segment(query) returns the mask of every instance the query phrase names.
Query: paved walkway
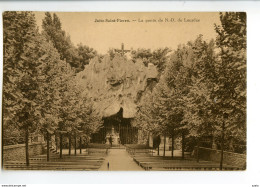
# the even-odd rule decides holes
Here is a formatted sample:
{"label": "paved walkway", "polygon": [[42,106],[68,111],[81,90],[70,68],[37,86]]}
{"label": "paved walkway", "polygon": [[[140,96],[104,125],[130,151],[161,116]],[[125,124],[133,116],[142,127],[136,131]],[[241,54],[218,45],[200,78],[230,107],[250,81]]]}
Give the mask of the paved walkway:
{"label": "paved walkway", "polygon": [[[125,149],[111,149],[110,148],[109,153],[99,170],[104,171],[109,171],[107,170],[114,171],[144,171],[141,167],[137,165],[126,151]],[[109,170],[107,166],[107,165],[109,161]]]}

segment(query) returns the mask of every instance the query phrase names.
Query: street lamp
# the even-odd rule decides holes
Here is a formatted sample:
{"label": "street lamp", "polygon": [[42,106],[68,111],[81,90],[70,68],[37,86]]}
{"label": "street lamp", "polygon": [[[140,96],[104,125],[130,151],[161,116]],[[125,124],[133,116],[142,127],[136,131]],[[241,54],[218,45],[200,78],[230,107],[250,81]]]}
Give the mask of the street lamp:
{"label": "street lamp", "polygon": [[223,168],[223,161],[224,147],[224,136],[225,124],[225,120],[229,119],[228,118],[228,114],[226,113],[224,113],[223,118],[222,126],[222,130],[221,145],[221,153],[220,166],[220,170],[224,169]]}

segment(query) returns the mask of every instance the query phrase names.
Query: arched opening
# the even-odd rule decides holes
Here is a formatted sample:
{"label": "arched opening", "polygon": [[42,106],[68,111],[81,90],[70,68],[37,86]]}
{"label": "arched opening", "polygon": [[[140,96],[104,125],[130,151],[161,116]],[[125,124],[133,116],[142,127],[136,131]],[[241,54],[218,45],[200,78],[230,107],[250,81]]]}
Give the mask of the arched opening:
{"label": "arched opening", "polygon": [[[108,138],[111,136],[114,138],[113,143],[114,146],[121,144],[123,145],[126,144],[133,144],[138,143],[138,130],[136,127],[132,127],[131,122],[134,118],[123,118],[123,108],[120,108],[119,112],[112,116],[103,118],[104,122],[103,127],[96,133],[92,135],[91,142],[94,143],[98,143],[109,144]],[[115,139],[118,138],[117,140]]]}

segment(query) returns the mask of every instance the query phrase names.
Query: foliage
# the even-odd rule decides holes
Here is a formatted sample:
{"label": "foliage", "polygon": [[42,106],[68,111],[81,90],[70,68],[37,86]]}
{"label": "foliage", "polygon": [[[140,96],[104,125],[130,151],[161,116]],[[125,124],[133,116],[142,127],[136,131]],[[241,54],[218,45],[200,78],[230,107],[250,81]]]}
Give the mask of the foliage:
{"label": "foliage", "polygon": [[43,33],[47,39],[47,40],[52,42],[54,46],[58,51],[61,59],[69,63],[72,67],[77,68],[81,68],[78,55],[76,50],[74,46],[73,46],[69,36],[67,36],[65,31],[63,29],[62,31],[62,26],[60,20],[56,14],[54,12],[53,17],[52,17],[51,13],[47,12],[46,11],[45,16],[45,17],[42,22]]}
{"label": "foliage", "polygon": [[33,127],[36,123],[37,117],[35,114],[36,98],[39,85],[37,81],[37,70],[39,63],[37,60],[37,53],[35,53],[41,41],[37,36],[37,31],[34,16],[31,12],[5,12],[3,15],[4,37],[4,61],[3,70],[4,74],[3,87],[3,103],[4,129],[8,129],[8,124],[13,123],[22,128]]}
{"label": "foliage", "polygon": [[135,125],[150,132],[155,135],[165,134],[168,135],[173,135],[174,131],[178,129],[180,125],[182,118],[179,116],[182,116],[182,111],[178,111],[178,108],[175,108],[176,104],[173,101],[174,93],[167,85],[164,77],[161,77],[159,83],[154,87],[152,91],[146,93],[143,97],[139,105],[138,112],[135,121]]}
{"label": "foliage", "polygon": [[75,78],[67,77],[71,79],[69,80],[65,80],[67,84],[65,90],[66,90],[62,96],[62,101],[61,99],[62,107],[60,111],[60,118],[62,119],[59,124],[59,130],[64,130],[68,132],[69,133],[76,133],[80,132],[86,134],[84,135],[89,136],[90,134],[95,132],[101,127],[102,123],[101,116],[100,116],[93,111],[93,105],[91,101],[87,96],[83,94],[83,89],[77,82]]}
{"label": "foliage", "polygon": [[245,140],[246,132],[246,13],[242,12],[237,13],[220,13],[221,26],[215,26],[216,31],[218,34],[216,41],[217,46],[220,50],[220,60],[217,66],[219,75],[217,81],[218,86],[215,91],[221,113],[228,113],[227,130],[230,136],[239,137]]}
{"label": "foliage", "polygon": [[[221,25],[214,25],[217,33],[217,38],[208,42],[204,41],[202,35],[184,45],[180,45],[170,56],[171,49],[163,48],[152,51],[148,49],[138,49],[132,52],[132,61],[127,61],[125,57],[115,54],[113,50],[109,50],[109,56],[99,57],[94,49],[82,44],[74,47],[68,35],[63,31],[61,22],[56,14],[46,13],[42,24],[43,30],[41,35],[37,29],[33,12],[4,12],[3,16],[4,38],[3,91],[3,131],[4,138],[15,136],[24,136],[24,129],[30,127],[31,132],[36,131],[54,133],[57,129],[71,133],[83,132],[87,136],[97,131],[102,123],[101,116],[104,106],[99,105],[101,111],[95,111],[98,102],[110,104],[115,95],[115,91],[119,92],[122,86],[124,95],[119,95],[115,112],[120,110],[122,96],[126,97],[125,103],[135,103],[133,109],[138,105],[134,125],[143,130],[158,135],[162,134],[175,135],[182,131],[189,132],[189,142],[193,146],[195,137],[215,137],[218,144],[220,142],[221,126],[225,124],[225,134],[227,142],[226,149],[236,149],[243,153],[243,147],[232,148],[233,144],[244,144],[246,140],[246,13],[220,13]],[[96,80],[100,80],[100,74],[109,81],[96,84]],[[156,66],[159,74],[153,72],[150,63]],[[157,80],[147,90],[150,80]],[[132,107],[125,104],[125,111]],[[76,72],[82,71],[84,67],[88,67],[76,76]],[[112,110],[106,109],[109,114]],[[226,113],[228,118],[224,119]],[[131,102],[129,98],[132,94]]]}
{"label": "foliage", "polygon": [[110,55],[110,60],[114,60],[113,59],[116,55],[115,50],[112,48],[110,48],[107,53],[108,53],[109,57]]}
{"label": "foliage", "polygon": [[[37,29],[34,14],[30,12],[6,12],[3,14],[4,32],[4,67],[3,112],[4,138],[7,139],[16,136],[25,135],[23,129],[29,127],[31,132],[40,132],[44,134],[48,131],[51,135],[57,129],[69,132],[82,130],[86,134],[92,133],[100,126],[101,120],[92,110],[92,103],[88,102],[88,98],[81,98],[82,89],[76,84],[75,73],[68,63],[60,59],[60,55],[53,42],[49,41],[46,34],[40,34]],[[59,20],[56,15],[53,19],[46,19],[51,17],[47,14],[45,21],[47,25],[51,20],[57,30],[62,28]],[[85,54],[84,50],[88,50],[92,53],[96,52],[84,46],[80,46],[84,49],[81,54]],[[90,57],[84,57],[86,61]]]}
{"label": "foliage", "polygon": [[186,65],[187,76],[186,79],[190,81],[182,84],[182,86],[186,87],[186,90],[182,93],[184,97],[183,102],[186,109],[184,109],[184,118],[182,122],[188,128],[190,132],[190,136],[199,136],[211,134],[218,128],[220,124],[217,117],[218,111],[216,110],[216,106],[214,102],[214,87],[216,86],[215,79],[217,75],[214,67],[216,60],[216,56],[214,52],[214,44],[213,40],[208,43],[202,40],[202,36],[200,36],[193,42],[189,42],[185,50],[191,53],[187,56],[191,57]]}
{"label": "foliage", "polygon": [[58,16],[54,13],[53,16],[48,12],[46,12],[42,23],[43,33],[47,39],[47,40],[52,42],[54,46],[58,51],[60,55],[61,60],[63,60],[70,64],[70,66],[74,68],[76,72],[82,71],[83,70],[85,65],[89,63],[90,59],[91,59],[98,54],[97,53],[94,49],[79,43],[78,47],[75,47],[72,43],[69,36],[68,35],[63,29],[62,31],[62,25]]}
{"label": "foliage", "polygon": [[148,67],[149,62],[150,63],[154,64],[157,68],[159,73],[161,73],[164,71],[165,67],[165,65],[168,59],[168,55],[171,51],[170,49],[166,47],[167,48],[160,48],[153,51],[152,51],[149,49],[142,49],[133,50],[131,56],[132,54],[132,60],[135,61],[138,59],[141,59],[146,67],[147,65]]}
{"label": "foliage", "polygon": [[83,67],[82,68],[84,69],[84,66],[88,64],[89,64],[90,60],[96,56],[97,56],[97,51],[94,50],[94,49],[80,43],[77,47],[77,51],[80,59],[80,63]]}
{"label": "foliage", "polygon": [[151,92],[147,92],[146,94],[142,96],[142,99],[138,107],[138,109],[136,117],[134,118],[133,125],[143,130],[152,132],[153,134],[157,134],[158,130],[157,131],[158,125],[152,117],[153,115],[154,117],[154,112],[153,101],[154,97]]}
{"label": "foliage", "polygon": [[[215,26],[218,36],[215,43],[212,39],[210,42],[203,41],[202,34],[195,41],[191,41],[184,45],[180,45],[173,53],[165,65],[166,67],[161,75],[160,80],[151,93],[145,96],[143,102],[139,105],[140,111],[137,117],[137,121],[143,124],[144,128],[150,131],[154,131],[158,133],[171,132],[170,128],[188,131],[188,135],[192,140],[195,137],[215,137],[218,144],[222,129],[222,124],[225,123],[225,131],[226,139],[229,143],[226,146],[232,147],[232,142],[245,142],[246,97],[246,26],[245,13],[221,13],[220,18],[222,26]],[[152,59],[151,50],[140,50],[134,53],[134,58]],[[225,114],[228,114],[228,119],[223,119]]]}

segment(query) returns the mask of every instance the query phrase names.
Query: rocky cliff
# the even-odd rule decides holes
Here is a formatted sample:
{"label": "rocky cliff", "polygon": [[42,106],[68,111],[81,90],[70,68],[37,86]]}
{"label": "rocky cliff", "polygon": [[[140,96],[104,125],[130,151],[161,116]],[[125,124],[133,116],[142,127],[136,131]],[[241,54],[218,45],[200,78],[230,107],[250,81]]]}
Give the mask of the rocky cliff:
{"label": "rocky cliff", "polygon": [[136,113],[136,108],[141,97],[143,92],[148,88],[150,80],[156,80],[158,73],[155,66],[153,64],[149,64],[147,68],[140,59],[134,62],[119,55],[117,55],[111,60],[109,56],[106,56],[102,59],[97,58],[92,59],[89,65],[86,65],[84,71],[77,74],[77,79],[79,83],[85,90],[83,94],[87,94],[94,102],[94,109],[103,117],[108,117],[113,115],[119,112],[120,108],[124,109],[123,110],[123,118],[133,118]]}

